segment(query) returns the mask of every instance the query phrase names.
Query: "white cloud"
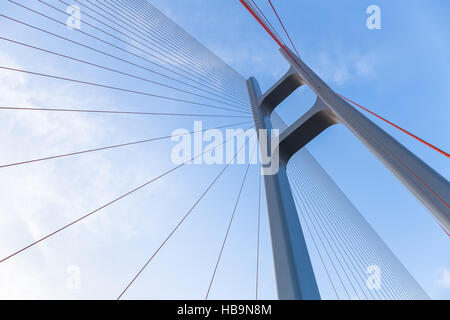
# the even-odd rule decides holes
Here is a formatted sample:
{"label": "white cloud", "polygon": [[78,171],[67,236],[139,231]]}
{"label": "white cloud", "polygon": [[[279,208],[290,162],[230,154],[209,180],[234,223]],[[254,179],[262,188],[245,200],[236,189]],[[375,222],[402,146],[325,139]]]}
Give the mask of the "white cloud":
{"label": "white cloud", "polygon": [[322,52],[316,58],[311,60],[314,64],[313,69],[328,82],[340,86],[344,85],[350,81],[357,79],[366,78],[370,77],[373,73],[376,63],[376,56],[370,53],[345,53],[345,54],[333,52],[334,53]]}
{"label": "white cloud", "polygon": [[[114,169],[112,160],[106,155],[98,153],[83,157],[74,157],[69,160],[51,161],[16,167],[0,169],[0,257],[2,258],[18,249],[103,204],[137,184],[134,170],[124,171],[118,174]],[[111,144],[110,135],[116,129],[111,123],[82,114],[2,110],[0,126],[0,164],[3,164],[84,149],[88,146],[98,146]],[[64,281],[49,279],[62,271],[64,277],[65,263],[60,260],[60,253],[54,243],[49,247],[45,241],[31,250],[29,254],[21,255],[0,264],[0,299],[59,297],[63,298]],[[105,97],[90,96],[84,91],[59,83],[52,85],[48,83],[42,84],[17,72],[0,70],[0,106],[51,106],[66,107],[84,105],[103,105]],[[82,224],[80,228],[72,228],[70,234],[77,242],[64,243],[65,248],[75,256],[94,238],[101,244],[102,238],[98,230],[100,225],[107,225],[118,234],[131,235],[140,224],[132,219],[133,215],[127,212],[128,218],[119,212],[115,218],[90,219],[89,224]],[[0,54],[0,64],[20,68],[15,60],[4,54]]]}
{"label": "white cloud", "polygon": [[[171,175],[120,201],[70,228],[11,259],[0,264],[0,299],[87,298],[114,298],[118,288],[134,270],[135,264],[122,261],[117,262],[118,247],[123,246],[121,253],[142,259],[149,253],[147,246],[157,245],[192,199],[188,196],[183,200],[188,185],[192,182],[180,178],[174,186]],[[141,158],[132,157],[125,148],[21,166],[0,169],[0,259],[127,192],[173,166],[169,163],[170,153],[164,154],[156,143],[130,149],[133,153],[138,151]],[[14,162],[112,144],[136,139],[136,133],[122,128],[123,121],[89,114],[0,110],[0,165]],[[52,81],[47,82],[15,72],[0,71],[0,106],[47,106],[54,107],[103,106],[113,104],[109,99],[85,88]],[[83,284],[79,293],[65,289],[68,265],[82,266]],[[0,54],[0,64],[21,68],[12,57]],[[145,250],[138,253],[140,241],[145,241]],[[152,121],[152,130],[157,130],[160,125],[157,121]],[[132,270],[123,273],[125,265]],[[135,121],[135,117],[124,121]],[[181,206],[174,209],[173,204]],[[112,261],[113,265],[104,266]],[[58,75],[61,70],[54,70]]]}
{"label": "white cloud", "polygon": [[450,289],[450,270],[445,268],[441,270],[439,274],[438,283],[440,287],[446,289]]}

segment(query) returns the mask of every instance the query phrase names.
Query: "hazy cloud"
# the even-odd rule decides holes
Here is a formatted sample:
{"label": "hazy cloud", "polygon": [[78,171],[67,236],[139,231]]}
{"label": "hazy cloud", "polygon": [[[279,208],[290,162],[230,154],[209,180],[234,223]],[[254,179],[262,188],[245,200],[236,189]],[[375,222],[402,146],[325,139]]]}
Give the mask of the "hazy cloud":
{"label": "hazy cloud", "polygon": [[438,283],[440,287],[446,289],[450,289],[450,270],[445,268],[444,268],[440,271],[438,279]]}

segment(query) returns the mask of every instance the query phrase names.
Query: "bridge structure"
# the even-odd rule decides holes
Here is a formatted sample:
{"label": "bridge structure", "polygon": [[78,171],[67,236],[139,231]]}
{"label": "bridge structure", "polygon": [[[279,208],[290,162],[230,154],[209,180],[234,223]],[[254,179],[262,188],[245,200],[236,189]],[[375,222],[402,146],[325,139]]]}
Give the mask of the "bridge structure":
{"label": "bridge structure", "polygon": [[[255,2],[241,0],[241,2],[280,47],[280,51],[291,66],[286,74],[265,93],[261,93],[256,79],[250,78],[247,83],[252,110],[255,118],[255,126],[259,129],[271,130],[272,126],[270,118],[277,106],[300,86],[307,85],[317,96],[316,102],[306,113],[280,134],[278,150],[276,154],[280,169],[276,174],[265,176],[266,194],[273,242],[276,271],[280,297],[287,299],[317,299],[319,295],[302,230],[299,220],[286,171],[288,162],[295,154],[323,131],[335,124],[343,124],[368,148],[377,156],[430,211],[436,219],[446,230],[450,229],[449,207],[450,199],[450,183],[443,177],[350,105],[349,100],[335,92],[291,50],[287,47],[273,30]],[[298,52],[280,18],[281,24],[293,46],[294,50]],[[277,16],[279,18],[273,4],[269,1]],[[258,14],[258,9],[262,16]]]}
{"label": "bridge structure", "polygon": [[[129,94],[208,109],[210,114],[163,112],[151,112],[144,110],[107,110],[5,106],[3,110],[54,112],[65,113],[103,113],[121,115],[144,115],[148,116],[238,118],[237,122],[212,128],[221,129],[245,125],[274,134],[273,129],[279,129],[278,143],[270,161],[277,162],[279,170],[267,173],[263,165],[259,193],[263,182],[268,214],[278,295],[280,299],[298,299],[319,300],[323,290],[330,290],[336,299],[428,299],[426,293],[307,149],[307,144],[332,125],[344,125],[394,174],[429,211],[447,234],[450,229],[449,219],[450,185],[447,180],[357,110],[355,106],[366,110],[447,157],[447,153],[350,100],[333,91],[301,58],[272,2],[268,1],[293,47],[291,51],[254,0],[239,0],[242,4],[279,46],[280,52],[289,66],[288,71],[263,94],[256,79],[252,77],[246,80],[239,74],[148,2],[143,0],[131,1],[110,0],[90,1],[77,1],[85,20],[79,20],[88,28],[68,30],[90,41],[85,42],[29,22],[6,11],[0,14],[0,18],[10,23],[53,38],[60,42],[107,58],[121,66],[100,64],[13,38],[1,37],[2,42],[63,59],[154,86],[154,92],[128,87],[123,87],[10,66],[0,66],[0,70]],[[137,186],[88,213],[37,239],[0,259],[0,266],[61,232],[187,165],[210,150],[206,150],[187,161]],[[70,4],[62,0],[39,0],[32,3],[9,0],[8,5],[64,29],[68,13],[63,9]],[[316,96],[316,102],[305,114],[288,127],[278,115],[275,109],[300,86],[307,86]],[[1,170],[53,160],[171,138],[162,136],[152,138],[14,162],[0,165]],[[150,265],[153,259],[177,231],[229,167],[227,163],[148,260],[128,283],[118,297],[122,298]],[[245,172],[206,295],[209,296],[249,170],[250,162]],[[369,271],[382,276],[384,284],[380,287],[367,276]],[[266,150],[271,150],[270,139],[260,140]],[[145,76],[137,75],[124,66],[145,72]],[[258,297],[258,266],[256,272],[256,297]],[[65,19],[56,18],[53,13],[63,14]],[[258,251],[260,217],[258,219]]]}

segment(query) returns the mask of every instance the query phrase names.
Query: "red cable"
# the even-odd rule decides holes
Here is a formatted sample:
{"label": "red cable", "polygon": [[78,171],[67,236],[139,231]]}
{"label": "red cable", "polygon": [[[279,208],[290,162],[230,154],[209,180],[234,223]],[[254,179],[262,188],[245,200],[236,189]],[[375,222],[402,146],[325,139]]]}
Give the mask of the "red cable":
{"label": "red cable", "polygon": [[450,233],[439,223],[438,222],[439,225],[446,234],[449,238],[450,237]]}
{"label": "red cable", "polygon": [[249,0],[251,1],[253,5],[263,17],[270,27],[274,33],[283,43],[285,45],[283,40],[281,36],[278,33],[274,27],[270,22],[268,18],[264,15],[263,11],[262,11],[254,0]]}
{"label": "red cable", "polygon": [[[180,164],[152,179],[120,196],[96,209],[81,217],[67,224],[39,239],[18,250],[4,258],[0,259],[0,264],[8,260],[26,250],[53,236],[75,224],[87,218],[108,207],[122,199],[142,189],[167,175],[181,167],[186,165],[197,158],[205,154],[206,152],[211,151],[210,147],[209,150],[206,150],[202,153],[194,157],[187,161]],[[230,138],[220,144],[217,145],[213,148],[219,147],[226,143]],[[244,132],[249,129],[253,127],[248,127]]]}
{"label": "red cable", "polygon": [[298,56],[299,54],[289,34],[277,12],[272,3],[271,0],[268,0],[269,3],[278,19],[290,42],[294,49],[297,54]]}
{"label": "red cable", "polygon": [[285,50],[290,57],[295,61],[285,49],[285,47],[281,42],[269,29],[253,11],[244,0],[239,0],[241,3],[250,13],[259,23],[265,30],[273,39],[279,46]]}
{"label": "red cable", "polygon": [[[430,147],[448,157],[449,157],[449,154],[439,149],[425,141],[412,134],[405,130],[397,126],[385,119],[379,116],[365,108],[346,98],[342,96],[340,96],[344,99],[356,105],[370,113],[392,125],[403,132],[415,138]],[[267,27],[254,13],[243,0],[239,0],[244,6],[260,24],[269,34],[275,41],[291,59],[292,61],[296,62],[296,60],[285,47],[277,39],[270,31]],[[444,201],[425,184],[407,167],[406,168],[411,171],[416,178],[421,182],[436,196],[448,207],[450,207]],[[450,236],[448,232],[445,229],[446,234]]]}
{"label": "red cable", "polygon": [[413,134],[402,128],[382,117],[378,115],[364,107],[349,99],[341,95],[340,95],[342,98],[349,102],[373,115],[378,118],[382,120],[401,131],[421,142],[431,148],[449,158],[450,156],[448,153],[438,148]]}
{"label": "red cable", "polygon": [[[29,160],[18,162],[0,165],[0,169],[21,165],[33,163],[50,160],[66,157],[89,153],[117,148],[122,147],[139,144],[166,139],[168,139],[176,135],[168,135],[166,136],[158,137],[142,140],[113,145],[80,151],[62,154]],[[248,121],[240,123],[227,125],[214,128],[212,129],[219,129],[248,123],[253,121]],[[194,131],[187,133],[188,134],[193,134],[196,132]],[[203,132],[209,129],[205,129],[197,132]],[[187,134],[180,134],[178,136],[182,136]]]}
{"label": "red cable", "polygon": [[88,113],[100,113],[109,114],[132,115],[144,115],[167,116],[172,116],[195,117],[201,117],[240,118],[252,118],[252,116],[226,115],[201,114],[183,113],[177,113],[155,112],[127,111],[108,110],[78,109],[53,108],[45,107],[8,107],[0,106],[0,110],[5,110],[28,111],[37,111],[60,112],[65,112]]}
{"label": "red cable", "polygon": [[[389,121],[371,111],[352,101],[342,96],[340,96],[344,99],[363,109],[373,115],[393,126],[399,130],[405,133],[421,142],[431,148],[449,158],[450,156],[448,153],[436,147],[422,139],[409,132]],[[252,15],[269,34],[290,58],[295,62],[296,60],[290,53],[286,48],[275,36],[259,18],[255,14],[248,6],[243,0],[240,1]]]}

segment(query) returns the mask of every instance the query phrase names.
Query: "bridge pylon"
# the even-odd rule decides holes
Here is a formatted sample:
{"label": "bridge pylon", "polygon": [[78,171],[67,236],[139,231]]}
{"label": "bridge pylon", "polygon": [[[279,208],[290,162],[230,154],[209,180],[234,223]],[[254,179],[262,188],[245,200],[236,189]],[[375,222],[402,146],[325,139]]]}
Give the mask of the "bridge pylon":
{"label": "bridge pylon", "polygon": [[[278,294],[280,299],[320,299],[319,292],[286,172],[287,164],[292,156],[327,128],[335,124],[344,124],[428,209],[443,228],[450,230],[450,185],[448,181],[396,140],[354,108],[341,96],[335,92],[312,70],[296,55],[288,47],[279,50],[291,66],[284,76],[269,89],[266,93],[262,94],[257,81],[252,77],[247,80],[247,87],[256,129],[266,129],[270,132],[272,128],[271,115],[275,108],[300,86],[307,85],[317,96],[315,103],[307,112],[280,134],[278,147],[279,169],[276,174],[264,174],[264,179],[271,235]],[[271,150],[266,145],[264,150]],[[267,143],[260,139],[260,143]]]}

